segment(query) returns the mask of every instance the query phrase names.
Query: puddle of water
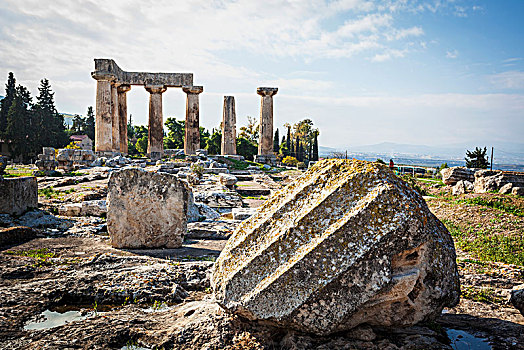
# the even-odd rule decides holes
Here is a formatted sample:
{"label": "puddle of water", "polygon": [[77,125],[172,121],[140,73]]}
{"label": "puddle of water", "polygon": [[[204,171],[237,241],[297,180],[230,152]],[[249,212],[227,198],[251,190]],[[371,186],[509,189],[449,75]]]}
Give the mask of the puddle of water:
{"label": "puddle of water", "polygon": [[447,329],[446,332],[451,342],[451,347],[455,350],[492,350],[492,349],[487,340],[488,339],[477,337],[465,331],[453,329]]}
{"label": "puddle of water", "polygon": [[24,326],[24,330],[39,330],[52,328],[60,326],[70,322],[86,319],[88,317],[93,313],[91,312],[69,311],[63,313],[46,310],[40,314],[40,321],[30,322]]}

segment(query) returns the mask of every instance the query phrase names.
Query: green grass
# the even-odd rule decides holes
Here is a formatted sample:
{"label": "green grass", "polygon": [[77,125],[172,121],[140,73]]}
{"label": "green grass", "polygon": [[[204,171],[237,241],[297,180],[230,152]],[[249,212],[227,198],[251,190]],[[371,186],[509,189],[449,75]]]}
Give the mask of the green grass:
{"label": "green grass", "polygon": [[454,239],[457,247],[464,251],[469,252],[476,256],[480,261],[493,261],[524,266],[524,237],[518,235],[514,236],[506,236],[499,234],[490,234],[480,229],[477,231],[470,229],[466,232],[462,228],[448,220],[441,220],[445,225]]}
{"label": "green grass", "polygon": [[517,216],[524,217],[524,210],[510,203],[506,203],[506,201],[510,201],[510,199],[492,198],[488,198],[477,197],[473,198],[470,198],[457,200],[456,202],[461,203],[465,203],[473,205],[477,205],[487,207],[494,208]]}
{"label": "green grass", "polygon": [[13,251],[6,251],[5,253],[9,255],[20,256],[35,258],[40,259],[46,259],[51,258],[55,256],[55,253],[51,252],[46,248],[42,248],[40,249],[27,250]]}
{"label": "green grass", "polygon": [[476,288],[467,286],[462,288],[461,293],[461,297],[471,300],[484,303],[502,304],[505,302],[504,298],[495,294],[493,289],[489,288]]}
{"label": "green grass", "polygon": [[67,194],[69,194],[75,192],[75,190],[73,189],[66,190],[60,191],[62,190],[55,190],[52,186],[48,188],[38,189],[38,195],[44,197],[49,198],[47,199],[54,198],[59,199],[63,197]]}

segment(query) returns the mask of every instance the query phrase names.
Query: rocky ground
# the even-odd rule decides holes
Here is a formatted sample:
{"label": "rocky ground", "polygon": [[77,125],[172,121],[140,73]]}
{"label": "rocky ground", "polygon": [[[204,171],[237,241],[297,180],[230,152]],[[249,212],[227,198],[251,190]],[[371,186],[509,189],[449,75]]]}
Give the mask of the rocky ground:
{"label": "rocky ground", "polygon": [[[276,174],[239,174],[236,190],[220,187],[218,177],[212,174],[204,175],[204,180],[194,188],[195,198],[200,194],[207,204],[221,216],[211,220],[190,223],[183,247],[178,249],[134,250],[113,249],[109,244],[104,215],[71,217],[56,215],[61,205],[105,198],[107,179],[110,169],[92,168],[81,175],[65,179],[40,178],[39,183],[41,209],[18,218],[0,217],[0,226],[26,225],[35,227],[29,234],[34,239],[0,248],[0,349],[335,349],[524,349],[524,318],[508,301],[511,288],[524,282],[523,249],[524,219],[521,215],[524,201],[522,197],[492,194],[452,196],[441,188],[425,186],[435,197],[426,199],[430,209],[443,221],[454,236],[457,249],[462,295],[459,305],[444,312],[437,321],[405,329],[391,330],[360,327],[349,332],[322,337],[275,329],[263,324],[253,324],[227,314],[214,302],[209,283],[210,272],[227,239],[238,223],[230,212],[238,206],[257,207],[274,191],[293,180],[299,173],[293,171]],[[485,204],[491,200],[502,201],[506,206]],[[50,327],[49,321],[58,322],[56,327]],[[209,195],[220,191],[229,195]],[[503,249],[488,249],[499,244]]]}

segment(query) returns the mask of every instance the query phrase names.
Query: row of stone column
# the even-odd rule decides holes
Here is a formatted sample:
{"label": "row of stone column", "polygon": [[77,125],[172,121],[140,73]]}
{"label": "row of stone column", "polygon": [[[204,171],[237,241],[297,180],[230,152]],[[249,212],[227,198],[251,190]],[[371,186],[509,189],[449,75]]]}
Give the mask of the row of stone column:
{"label": "row of stone column", "polygon": [[[260,128],[260,137],[258,151],[258,156],[269,157],[273,156],[273,96],[278,92],[278,88],[260,87],[257,90],[257,94],[261,95]],[[236,155],[236,124],[235,101],[233,96],[224,96],[224,101],[222,127],[221,155]]]}
{"label": "row of stone column", "polygon": [[[113,76],[96,76],[97,82],[95,151],[128,154],[127,139],[127,102],[126,93],[131,89],[131,85],[115,83]],[[160,159],[163,154],[163,118],[162,95],[166,90],[164,85],[145,85],[145,89],[150,93],[149,101],[148,138],[148,154],[153,159]],[[187,94],[186,107],[185,148],[185,154],[195,154],[196,150],[200,148],[199,117],[199,94],[203,92],[203,86],[184,86],[183,91]]]}

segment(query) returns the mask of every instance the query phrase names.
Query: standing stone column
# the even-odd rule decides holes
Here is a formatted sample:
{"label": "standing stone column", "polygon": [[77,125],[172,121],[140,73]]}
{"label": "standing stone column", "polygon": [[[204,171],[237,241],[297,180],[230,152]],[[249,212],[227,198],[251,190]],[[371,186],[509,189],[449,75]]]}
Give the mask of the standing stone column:
{"label": "standing stone column", "polygon": [[148,141],[148,151],[149,156],[153,161],[161,159],[163,155],[163,126],[162,103],[162,93],[166,91],[166,88],[162,85],[146,85],[145,88],[150,94],[149,102]]}
{"label": "standing stone column", "polygon": [[114,82],[111,86],[111,101],[112,105],[111,109],[112,123],[112,146],[111,148],[112,152],[120,152],[120,126],[119,121],[118,94],[117,90],[120,84]]}
{"label": "standing stone column", "polygon": [[95,136],[95,152],[110,152],[112,149],[112,106],[111,83],[116,78],[112,75],[98,74],[94,73],[92,77],[97,80],[96,109]]}
{"label": "standing stone column", "polygon": [[278,88],[260,87],[257,90],[257,94],[261,95],[260,129],[260,137],[258,151],[258,155],[263,157],[257,157],[260,161],[265,163],[269,160],[273,162],[272,158],[275,158],[273,154],[273,96],[278,92]]}
{"label": "standing stone column", "polygon": [[127,84],[122,85],[118,86],[117,90],[118,94],[118,111],[119,131],[120,147],[119,151],[123,154],[128,154],[127,131],[127,102],[126,93],[131,90],[131,86]]}
{"label": "standing stone column", "polygon": [[234,96],[224,96],[223,116],[222,127],[221,155],[236,155],[236,124],[235,101]]}
{"label": "standing stone column", "polygon": [[200,149],[199,115],[199,94],[203,92],[203,86],[184,86],[183,91],[187,94],[186,105],[185,134],[184,147],[185,155],[195,154],[197,149]]}

